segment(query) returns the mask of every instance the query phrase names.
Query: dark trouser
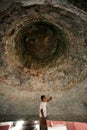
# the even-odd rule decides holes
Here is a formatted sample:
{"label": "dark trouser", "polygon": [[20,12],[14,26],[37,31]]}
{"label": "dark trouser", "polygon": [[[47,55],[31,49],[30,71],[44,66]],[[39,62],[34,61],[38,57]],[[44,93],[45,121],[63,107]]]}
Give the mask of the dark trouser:
{"label": "dark trouser", "polygon": [[40,130],[47,130],[47,125],[46,118],[40,117]]}

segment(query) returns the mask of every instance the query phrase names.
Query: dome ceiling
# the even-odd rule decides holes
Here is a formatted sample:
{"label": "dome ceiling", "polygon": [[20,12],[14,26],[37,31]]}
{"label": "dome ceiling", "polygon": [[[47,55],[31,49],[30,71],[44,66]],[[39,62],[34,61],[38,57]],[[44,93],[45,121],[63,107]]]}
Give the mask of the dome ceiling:
{"label": "dome ceiling", "polygon": [[38,112],[40,97],[42,94],[46,94],[48,98],[51,94],[53,98],[53,102],[51,102],[48,114],[49,119],[65,120],[74,121],[87,121],[87,60],[87,13],[74,6],[65,0],[61,1],[60,0],[56,1],[56,0],[45,2],[47,1],[41,0],[20,0],[16,1],[15,0],[9,4],[9,3],[5,5],[3,3],[0,13],[0,106],[1,104],[0,111],[0,116],[1,116],[0,120],[11,120],[20,117],[27,118],[28,115],[31,119],[38,118]]}

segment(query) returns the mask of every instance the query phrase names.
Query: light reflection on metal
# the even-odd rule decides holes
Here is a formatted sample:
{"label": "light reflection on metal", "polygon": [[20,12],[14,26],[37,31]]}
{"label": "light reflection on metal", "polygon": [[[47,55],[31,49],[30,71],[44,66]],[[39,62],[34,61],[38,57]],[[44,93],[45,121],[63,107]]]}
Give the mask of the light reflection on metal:
{"label": "light reflection on metal", "polygon": [[[21,121],[17,121],[16,124],[17,125],[14,125],[14,126],[9,128],[9,130],[22,130],[24,122],[23,120],[19,120]],[[14,121],[13,123],[14,124]]]}
{"label": "light reflection on metal", "polygon": [[21,129],[24,123],[24,121],[22,119],[21,121],[17,121],[16,126],[17,129]]}
{"label": "light reflection on metal", "polygon": [[28,121],[30,122],[26,121],[20,120],[16,122],[13,122],[13,124],[11,124],[9,130],[39,130],[39,121]]}

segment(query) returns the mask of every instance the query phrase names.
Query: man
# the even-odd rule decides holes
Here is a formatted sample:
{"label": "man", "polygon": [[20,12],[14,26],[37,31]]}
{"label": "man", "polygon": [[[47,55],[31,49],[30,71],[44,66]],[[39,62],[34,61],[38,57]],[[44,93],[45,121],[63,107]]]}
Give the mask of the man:
{"label": "man", "polygon": [[41,98],[40,108],[39,112],[40,120],[40,130],[47,130],[47,125],[46,121],[47,117],[47,108],[46,107],[48,102],[52,100],[52,97],[51,97],[47,100],[45,95],[42,95]]}

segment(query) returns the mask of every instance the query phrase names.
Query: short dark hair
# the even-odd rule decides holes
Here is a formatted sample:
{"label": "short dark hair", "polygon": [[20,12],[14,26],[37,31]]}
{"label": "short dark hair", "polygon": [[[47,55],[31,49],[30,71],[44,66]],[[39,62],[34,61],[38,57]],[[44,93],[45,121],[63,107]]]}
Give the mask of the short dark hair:
{"label": "short dark hair", "polygon": [[45,96],[46,95],[42,95],[41,98],[42,101],[43,99]]}

